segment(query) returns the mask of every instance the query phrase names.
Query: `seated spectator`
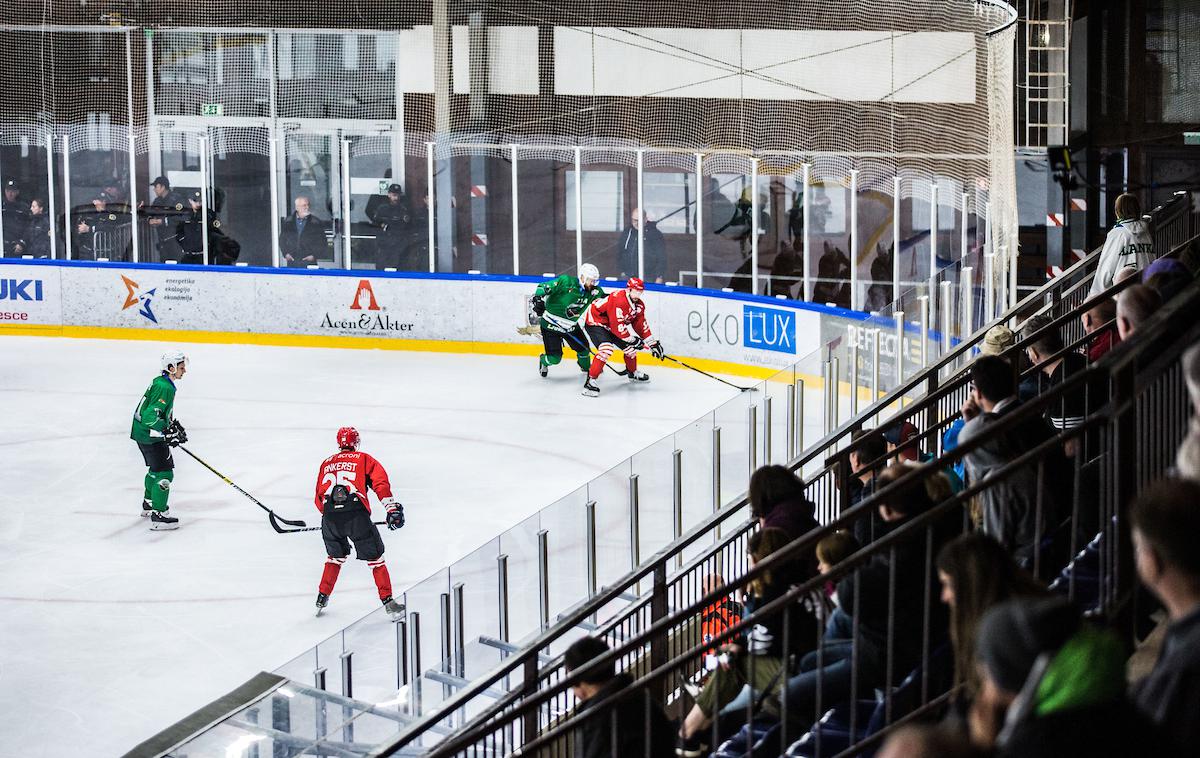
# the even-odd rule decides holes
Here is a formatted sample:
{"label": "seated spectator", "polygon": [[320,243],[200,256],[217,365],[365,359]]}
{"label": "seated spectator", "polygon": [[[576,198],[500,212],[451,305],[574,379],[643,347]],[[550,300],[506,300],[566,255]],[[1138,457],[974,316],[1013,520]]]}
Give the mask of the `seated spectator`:
{"label": "seated spectator", "polygon": [[979,532],[972,532],[958,537],[946,544],[937,554],[936,567],[941,587],[941,600],[948,607],[950,618],[949,626],[950,640],[954,648],[955,680],[964,684],[963,701],[969,702],[975,698],[980,688],[979,674],[975,666],[975,643],[978,624],[986,611],[997,604],[1016,597],[1039,597],[1048,595],[1047,590],[1019,566],[997,541]]}
{"label": "seated spectator", "polygon": [[[1015,334],[1005,325],[996,325],[989,329],[979,347],[980,356],[1000,356],[1015,344]],[[942,443],[943,454],[948,453],[957,448],[959,444],[958,437],[966,421],[960,417],[954,420],[943,434]],[[1019,399],[1023,401],[1037,395],[1037,376],[1022,379],[1018,392]],[[951,466],[953,472],[960,482],[966,482],[965,462],[960,459]]]}
{"label": "seated spectator", "polygon": [[[672,754],[674,746],[673,730],[661,706],[653,701],[647,688],[632,688],[633,680],[628,674],[616,674],[614,660],[581,673],[581,680],[571,688],[579,703],[577,714],[597,708],[603,709],[602,714],[584,721],[574,734],[575,755],[581,758],[609,758],[614,755],[653,758]],[[571,645],[564,654],[564,663],[569,676],[611,650],[605,641],[592,637],[584,637]],[[615,703],[600,705],[614,694],[619,696]],[[646,750],[648,730],[650,751]]]}
{"label": "seated spectator", "polygon": [[1156,291],[1145,285],[1138,284],[1127,288],[1120,293],[1117,298],[1117,313],[1116,317],[1119,336],[1122,341],[1127,339],[1136,332],[1137,327],[1152,315],[1162,304],[1161,298]]}
{"label": "seated spectator", "polygon": [[[685,718],[680,730],[681,755],[701,755],[704,749],[701,742],[719,710],[734,700],[747,684],[753,693],[765,694],[778,690],[783,678],[784,656],[784,611],[760,619],[733,642],[721,647],[725,657],[696,697],[694,706]],[[787,593],[795,577],[792,564],[786,563],[781,567],[775,567],[752,579],[747,586],[744,607],[745,618]],[[747,545],[751,569],[768,556],[786,545],[791,540],[782,529],[769,528],[753,533]],[[809,631],[804,623],[799,623],[802,612],[794,605],[789,624],[789,642],[795,649],[815,631],[815,625]]]}
{"label": "seated spectator", "polygon": [[[1063,351],[1065,347],[1058,327],[1052,326],[1053,319],[1041,314],[1032,318],[1022,327],[1022,339],[1033,339],[1025,348],[1030,364],[1039,368],[1039,391],[1044,392],[1063,383],[1076,374],[1088,370],[1088,359],[1080,353]],[[1066,393],[1061,401],[1053,404],[1047,408],[1046,416],[1052,427],[1058,430],[1072,429],[1082,424],[1088,415],[1101,407],[1107,401],[1106,380],[1087,383],[1079,392]],[[1075,440],[1068,441],[1067,456],[1074,456],[1076,449]]]}
{"label": "seated spectator", "polygon": [[915,425],[907,421],[899,421],[885,425],[881,431],[887,443],[887,452],[894,455],[890,462],[896,463],[921,460],[921,453],[919,435],[919,431]]}
{"label": "seated spectator", "polygon": [[[749,485],[750,515],[757,519],[761,529],[775,528],[782,529],[791,541],[798,538],[819,526],[815,516],[815,505],[806,498],[803,481],[782,465],[769,465],[758,468],[751,477]],[[815,557],[811,562],[811,568],[815,572]]]}
{"label": "seated spectator", "polygon": [[1131,278],[1137,278],[1141,276],[1141,272],[1138,268],[1128,267],[1120,270],[1116,273],[1113,279],[1113,284],[1115,285]]}
{"label": "seated spectator", "polygon": [[1171,258],[1161,258],[1150,264],[1144,271],[1141,279],[1142,283],[1154,290],[1158,293],[1163,303],[1167,302],[1186,287],[1193,279],[1191,272],[1180,262]]}
{"label": "seated spectator", "polygon": [[[851,556],[861,548],[861,544],[849,530],[838,530],[823,538],[816,546],[817,564],[818,573],[827,574],[832,568]],[[836,586],[828,581],[825,586],[826,595],[836,603]]]}
{"label": "seated spectator", "polygon": [[[854,507],[873,494],[877,474],[887,464],[883,459],[887,453],[887,442],[879,431],[871,429],[860,429],[852,434],[852,448],[848,455],[848,460],[851,470],[849,500],[850,507]],[[867,544],[875,539],[880,531],[880,520],[873,509],[870,513],[861,516],[853,523],[853,534],[859,543]],[[867,465],[877,461],[873,467]]]}
{"label": "seated spectator", "polygon": [[1116,315],[1116,301],[1110,298],[1105,298],[1084,313],[1081,317],[1083,328],[1087,335],[1097,335],[1088,343],[1087,356],[1088,362],[1095,363],[1119,341],[1115,331],[1115,325],[1105,327],[1114,320]]}
{"label": "seated spectator", "polygon": [[1136,499],[1130,509],[1136,568],[1142,582],[1164,605],[1170,621],[1157,663],[1149,676],[1133,687],[1133,699],[1136,706],[1160,727],[1179,750],[1194,753],[1200,746],[1200,549],[1200,481],[1164,480],[1149,487]]}
{"label": "seated spectator", "polygon": [[1140,202],[1135,195],[1127,193],[1118,196],[1114,204],[1114,210],[1117,221],[1106,237],[1088,297],[1097,295],[1114,285],[1114,277],[1119,270],[1128,268],[1143,269],[1154,261],[1153,240],[1147,223],[1142,218]]}
{"label": "seated spectator", "polygon": [[[988,434],[989,428],[995,425],[1004,415],[1018,407],[1015,380],[1008,362],[993,355],[975,359],[969,370],[971,384],[969,397],[962,407],[962,415],[966,422],[959,436],[959,445],[966,446],[975,438],[985,437],[987,442],[965,455],[966,468],[971,481],[978,482],[1051,437],[1053,432],[1043,418],[1030,417],[1001,434]],[[1039,535],[1047,535],[1047,527],[1056,511],[1062,487],[1069,486],[1065,457],[1048,452],[1039,460],[1020,467],[979,494],[984,532],[998,540],[1025,568],[1033,565]],[[1044,481],[1061,487],[1046,486],[1044,494],[1039,491],[1038,465],[1045,466]]]}
{"label": "seated spectator", "polygon": [[981,688],[969,718],[972,740],[981,747],[992,748],[998,758],[1092,758],[1096,756],[1164,756],[1163,746],[1152,725],[1124,698],[1124,650],[1114,635],[1084,624],[1077,609],[1066,598],[1014,599],[991,608],[983,617],[976,642]]}
{"label": "seated spectator", "polygon": [[[701,636],[706,643],[727,630],[740,620],[743,610],[740,604],[736,602],[729,596],[724,596],[710,603],[701,613]],[[725,585],[724,577],[719,574],[708,574],[702,581],[701,591],[705,596]],[[717,651],[712,649],[705,655],[712,655],[714,665]]]}
{"label": "seated spectator", "polygon": [[[923,658],[924,600],[927,592],[933,592],[933,578],[926,573],[924,530],[912,538],[898,542],[893,550],[883,551],[856,572],[843,578],[836,587],[840,608],[835,610],[825,631],[822,653],[810,652],[801,659],[798,673],[787,680],[789,732],[797,735],[808,729],[821,714],[816,712],[819,686],[822,704],[839,703],[850,696],[852,682],[856,681],[859,694],[886,685],[889,650],[892,662],[893,685],[902,678]],[[950,485],[942,473],[934,473],[923,478],[912,479],[886,495],[879,506],[880,515],[893,530],[907,524],[950,495]],[[932,550],[937,551],[960,528],[961,516],[953,511],[931,525]],[[914,464],[893,464],[880,474],[878,485],[880,491],[918,467]],[[931,649],[938,644],[938,631],[946,628],[944,612],[934,607],[929,624]],[[781,714],[779,698],[767,698],[766,710],[776,715]],[[857,619],[851,615],[855,608],[856,586],[858,591]],[[889,601],[894,601],[895,614],[889,617]],[[853,634],[856,619],[858,635]]]}

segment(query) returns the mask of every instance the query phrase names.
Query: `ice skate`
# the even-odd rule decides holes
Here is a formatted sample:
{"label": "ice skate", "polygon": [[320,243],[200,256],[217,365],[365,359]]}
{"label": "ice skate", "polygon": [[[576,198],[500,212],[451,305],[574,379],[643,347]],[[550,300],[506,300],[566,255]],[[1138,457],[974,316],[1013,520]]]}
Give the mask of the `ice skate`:
{"label": "ice skate", "polygon": [[543,378],[547,377],[548,373],[548,366],[539,358],[538,374]]}
{"label": "ice skate", "polygon": [[150,530],[173,530],[179,528],[179,519],[170,515],[169,509],[162,511],[153,511],[150,515]]}
{"label": "ice skate", "polygon": [[644,383],[649,381],[650,377],[643,371],[638,370],[628,372],[627,375],[628,379],[632,382]]}
{"label": "ice skate", "polygon": [[594,379],[589,377],[585,382],[581,394],[585,396],[596,397],[600,394],[600,390]]}
{"label": "ice skate", "polygon": [[384,609],[391,621],[396,622],[404,619],[406,609],[404,604],[398,602],[390,596],[382,601]]}
{"label": "ice skate", "polygon": [[315,615],[319,617],[327,605],[329,596],[327,594],[319,592],[315,603],[316,611]]}
{"label": "ice skate", "polygon": [[141,517],[149,517],[153,511],[153,509],[150,501],[146,499],[143,499],[142,504]]}

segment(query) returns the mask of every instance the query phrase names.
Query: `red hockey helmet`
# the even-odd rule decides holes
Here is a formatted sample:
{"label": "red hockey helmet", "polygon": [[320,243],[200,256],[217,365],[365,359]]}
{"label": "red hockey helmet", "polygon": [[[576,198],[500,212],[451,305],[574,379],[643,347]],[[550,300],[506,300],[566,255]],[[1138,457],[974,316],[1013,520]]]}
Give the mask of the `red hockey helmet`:
{"label": "red hockey helmet", "polygon": [[354,427],[342,427],[337,432],[337,443],[340,449],[345,449],[356,450],[360,442],[360,435]]}
{"label": "red hockey helmet", "polygon": [[643,280],[637,277],[632,277],[627,280],[626,287],[627,290],[645,291],[645,286]]}

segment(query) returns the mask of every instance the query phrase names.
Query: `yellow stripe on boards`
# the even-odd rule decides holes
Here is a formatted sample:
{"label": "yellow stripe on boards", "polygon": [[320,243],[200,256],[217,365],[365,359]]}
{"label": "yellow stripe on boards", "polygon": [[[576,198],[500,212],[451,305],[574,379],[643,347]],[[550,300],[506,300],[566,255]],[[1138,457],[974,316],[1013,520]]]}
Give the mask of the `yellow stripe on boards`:
{"label": "yellow stripe on boards", "polygon": [[[87,326],[0,325],[0,334],[36,336],[59,336],[72,338],[156,341],[221,344],[246,344],[289,347],[397,350],[447,353],[522,356],[536,356],[542,352],[541,344],[406,339],[325,335],[263,334],[259,333]],[[745,365],[727,361],[690,357],[678,357],[694,367],[711,373],[762,379],[774,378],[781,371],[777,368]],[[668,361],[658,361],[646,352],[638,357],[639,364],[686,370],[682,365]],[[623,355],[615,354],[615,363],[623,366]]]}

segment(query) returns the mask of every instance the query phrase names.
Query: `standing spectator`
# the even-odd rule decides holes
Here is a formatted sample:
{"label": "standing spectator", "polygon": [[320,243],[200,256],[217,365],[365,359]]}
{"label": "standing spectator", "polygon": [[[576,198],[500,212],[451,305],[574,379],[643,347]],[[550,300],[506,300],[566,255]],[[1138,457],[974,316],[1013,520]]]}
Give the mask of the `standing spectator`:
{"label": "standing spectator", "polygon": [[1141,217],[1141,207],[1138,198],[1134,194],[1125,193],[1116,198],[1114,209],[1117,220],[1105,241],[1088,297],[1095,296],[1106,290],[1114,284],[1114,277],[1118,271],[1125,268],[1144,269],[1154,260],[1153,241],[1147,224]]}
{"label": "standing spectator", "polygon": [[423,223],[419,227],[414,222],[412,211],[400,185],[392,183],[387,189],[387,202],[377,204],[370,221],[382,230],[377,239],[377,269],[393,266],[400,271],[418,270],[423,268],[413,254],[411,235],[426,232],[426,228]]}
{"label": "standing spectator", "polygon": [[[624,279],[633,276],[637,276],[647,282],[663,283],[666,271],[666,255],[664,235],[640,208],[633,208],[630,225],[624,230],[620,239],[620,249],[618,255],[618,266],[620,270],[620,278]],[[643,239],[644,276],[638,271],[638,229],[644,223]]]}
{"label": "standing spectator", "polygon": [[174,230],[178,221],[187,214],[185,200],[173,190],[166,176],[157,176],[151,185],[154,196],[149,205],[143,209],[148,224],[152,229],[159,260],[178,260],[181,250],[175,240]]}
{"label": "standing spectator", "polygon": [[[959,444],[963,446],[986,434],[986,443],[965,455],[966,468],[971,481],[978,482],[1052,436],[1052,430],[1041,417],[1030,417],[1001,434],[987,433],[1004,415],[1018,407],[1013,370],[1007,362],[997,356],[984,356],[975,360],[969,371],[971,381],[969,398],[962,407],[962,415],[966,422],[959,436]],[[982,512],[984,532],[998,540],[1025,567],[1032,566],[1039,536],[1047,533],[1046,528],[1057,505],[1053,487],[1045,487],[1039,512],[1038,462],[1031,462],[1017,469],[979,494]],[[1039,462],[1046,467],[1044,481],[1066,480],[1065,459],[1048,453]]]}
{"label": "standing spectator", "polygon": [[28,213],[19,198],[20,188],[14,180],[9,179],[4,182],[3,196],[0,200],[0,220],[3,226],[2,253],[6,256],[17,256],[25,253],[25,243],[26,227],[28,223]]}
{"label": "standing spectator", "polygon": [[1042,597],[1048,594],[1046,589],[1016,564],[1012,558],[997,541],[979,532],[973,532],[959,536],[947,544],[937,553],[936,568],[941,587],[941,599],[950,611],[950,639],[954,649],[955,679],[965,685],[964,698],[968,702],[978,694],[981,682],[975,663],[975,643],[978,625],[986,611],[995,605],[1015,597]]}
{"label": "standing spectator", "polygon": [[1116,301],[1111,298],[1104,298],[1081,316],[1083,328],[1086,334],[1095,335],[1088,344],[1087,357],[1089,364],[1097,361],[1119,342],[1115,325],[1107,326],[1114,321],[1116,314]]}
{"label": "standing spectator", "polygon": [[990,609],[981,621],[976,646],[982,686],[969,716],[972,739],[982,747],[993,747],[997,758],[1068,758],[1161,756],[1167,754],[1155,729],[1124,697],[1124,655],[1119,641],[1111,634],[1082,623],[1078,610],[1064,597],[1035,599],[1025,598],[1008,601]]}
{"label": "standing spectator", "polygon": [[45,202],[39,198],[33,198],[30,203],[30,209],[24,238],[25,246],[24,253],[37,258],[48,258],[52,255],[50,238],[51,220],[46,210]]}
{"label": "standing spectator", "polygon": [[1136,706],[1164,730],[1168,738],[1181,750],[1195,751],[1200,743],[1200,577],[1200,482],[1184,480],[1165,480],[1152,485],[1135,500],[1130,510],[1136,566],[1141,582],[1164,604],[1170,621],[1157,663],[1149,675],[1133,688],[1133,698]]}
{"label": "standing spectator", "polygon": [[[660,704],[653,701],[647,688],[632,688],[633,680],[628,674],[616,674],[614,660],[591,668],[587,665],[609,652],[610,648],[604,641],[593,637],[584,637],[573,643],[564,654],[564,664],[569,676],[579,671],[581,679],[571,689],[579,703],[575,712],[582,713],[600,707],[604,711],[585,720],[573,735],[575,758],[610,758],[614,755],[624,758],[657,758],[674,754],[675,741],[671,726]],[[599,704],[616,694],[617,701],[603,705]],[[648,734],[650,751],[646,752]]]}
{"label": "standing spectator", "polygon": [[299,196],[294,201],[294,212],[285,219],[281,228],[279,240],[280,251],[286,267],[297,267],[301,268],[317,264],[318,259],[328,251],[328,241],[326,235],[327,224],[321,219],[311,214],[309,197]]}
{"label": "standing spectator", "polygon": [[1151,316],[1162,304],[1161,298],[1156,291],[1146,285],[1138,284],[1129,287],[1120,293],[1117,298],[1117,313],[1116,318],[1119,337],[1122,341],[1127,339],[1135,332],[1139,325]]}

